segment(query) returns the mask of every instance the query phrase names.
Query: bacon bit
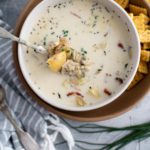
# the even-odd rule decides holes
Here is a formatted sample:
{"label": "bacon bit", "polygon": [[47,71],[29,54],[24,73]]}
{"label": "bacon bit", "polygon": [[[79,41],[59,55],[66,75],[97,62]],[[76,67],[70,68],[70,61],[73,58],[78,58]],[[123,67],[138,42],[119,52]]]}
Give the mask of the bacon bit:
{"label": "bacon bit", "polygon": [[121,47],[119,48],[124,49],[124,45],[122,43],[118,43],[118,47]]}
{"label": "bacon bit", "polygon": [[121,84],[123,84],[123,79],[118,77],[115,78],[116,80],[117,81]]}
{"label": "bacon bit", "polygon": [[69,92],[67,95],[68,97],[74,95],[81,96],[79,97],[84,97],[81,93],[77,92]]}
{"label": "bacon bit", "polygon": [[70,13],[74,16],[80,19],[81,19],[81,17],[75,13],[71,11]]}
{"label": "bacon bit", "polygon": [[73,92],[71,92],[67,94],[68,97],[74,95],[76,93]]}
{"label": "bacon bit", "polygon": [[113,95],[112,94],[108,89],[104,89],[104,93],[108,95],[109,96]]}

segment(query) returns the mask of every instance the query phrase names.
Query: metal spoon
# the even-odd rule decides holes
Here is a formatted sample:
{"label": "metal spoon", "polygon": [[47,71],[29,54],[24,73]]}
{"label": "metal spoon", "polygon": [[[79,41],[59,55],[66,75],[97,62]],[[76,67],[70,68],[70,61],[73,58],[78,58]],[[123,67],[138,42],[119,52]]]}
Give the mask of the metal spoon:
{"label": "metal spoon", "polygon": [[2,111],[5,115],[7,118],[12,124],[16,130],[16,132],[20,140],[20,141],[24,147],[25,149],[26,150],[40,150],[40,148],[38,144],[36,142],[28,133],[23,131],[19,126],[17,122],[12,115],[10,110],[5,100],[6,100],[6,97],[5,92],[1,85],[0,86],[0,111]]}
{"label": "metal spoon", "polygon": [[32,44],[31,43],[21,39],[12,34],[6,30],[4,28],[0,27],[0,38],[11,39],[13,41],[15,41],[21,44],[31,48],[35,50],[37,52],[43,54],[47,53],[47,51],[43,46],[39,46]]}

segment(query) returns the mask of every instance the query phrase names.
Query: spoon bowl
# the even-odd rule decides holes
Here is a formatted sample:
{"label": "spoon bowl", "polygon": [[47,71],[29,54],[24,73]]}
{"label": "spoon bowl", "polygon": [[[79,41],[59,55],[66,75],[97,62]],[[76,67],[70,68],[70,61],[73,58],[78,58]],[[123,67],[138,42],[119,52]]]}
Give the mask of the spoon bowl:
{"label": "spoon bowl", "polygon": [[28,133],[23,131],[23,130],[18,124],[16,120],[13,116],[5,100],[6,100],[6,96],[4,88],[0,85],[0,111],[2,111],[7,118],[12,124],[13,125],[20,140],[20,141],[26,150],[40,150],[40,147],[39,146],[33,138]]}

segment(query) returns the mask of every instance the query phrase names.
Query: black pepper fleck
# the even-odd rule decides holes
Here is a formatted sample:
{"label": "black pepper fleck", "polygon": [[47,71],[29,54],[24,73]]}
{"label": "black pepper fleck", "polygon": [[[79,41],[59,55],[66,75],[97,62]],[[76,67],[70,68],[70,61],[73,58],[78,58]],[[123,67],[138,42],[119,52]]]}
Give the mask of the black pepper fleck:
{"label": "black pepper fleck", "polygon": [[107,37],[108,36],[108,32],[107,31],[104,35],[104,37]]}
{"label": "black pepper fleck", "polygon": [[126,70],[126,68],[127,68],[129,64],[128,63],[124,65],[126,66],[124,66]]}
{"label": "black pepper fleck", "polygon": [[123,79],[118,77],[116,77],[115,80],[119,82],[121,84],[123,84]]}
{"label": "black pepper fleck", "polygon": [[59,99],[61,99],[61,96],[59,92],[58,95]]}

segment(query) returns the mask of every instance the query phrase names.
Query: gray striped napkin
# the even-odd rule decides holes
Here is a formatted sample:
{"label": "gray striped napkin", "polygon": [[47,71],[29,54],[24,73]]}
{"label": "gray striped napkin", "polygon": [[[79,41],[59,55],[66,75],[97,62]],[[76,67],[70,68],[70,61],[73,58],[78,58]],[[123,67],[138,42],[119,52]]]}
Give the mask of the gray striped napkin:
{"label": "gray striped napkin", "polygon": [[[55,150],[54,143],[58,134],[62,134],[63,138],[68,142],[69,149],[71,150],[74,145],[74,141],[70,132],[67,127],[61,124],[58,117],[56,115],[46,112],[42,107],[38,106],[38,104],[33,101],[23,89],[22,86],[19,81],[15,71],[12,56],[12,42],[9,40],[0,39],[0,84],[4,87],[7,94],[7,102],[18,121],[24,130],[25,130],[31,134],[40,145],[41,146],[41,150]],[[24,150],[21,144],[20,143],[18,138],[13,127],[1,112],[0,115],[0,150]],[[5,23],[1,20],[0,21],[0,26],[12,32],[11,28]],[[49,124],[47,123],[50,122]],[[50,133],[52,134],[47,134]]]}

